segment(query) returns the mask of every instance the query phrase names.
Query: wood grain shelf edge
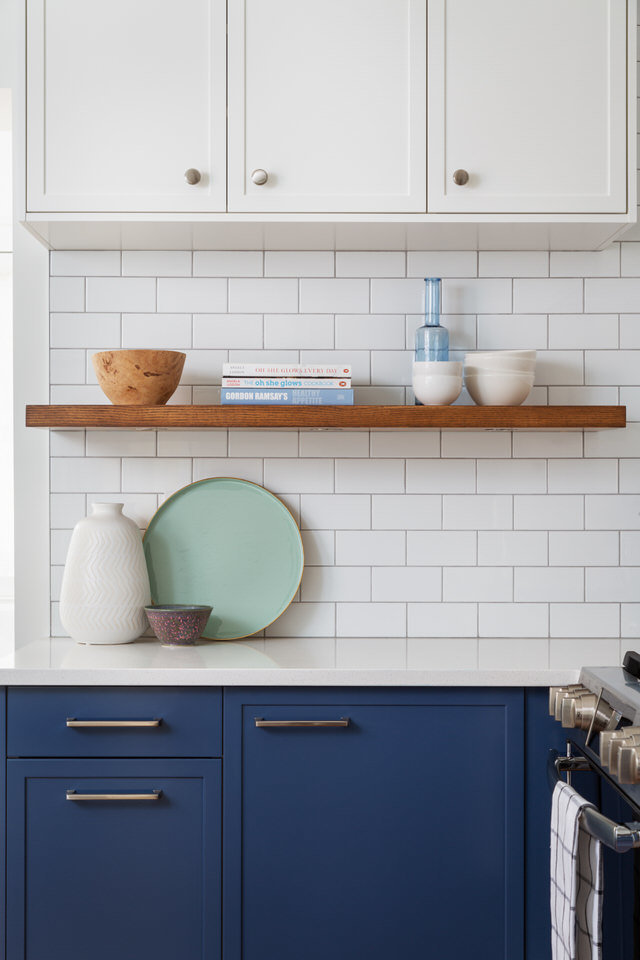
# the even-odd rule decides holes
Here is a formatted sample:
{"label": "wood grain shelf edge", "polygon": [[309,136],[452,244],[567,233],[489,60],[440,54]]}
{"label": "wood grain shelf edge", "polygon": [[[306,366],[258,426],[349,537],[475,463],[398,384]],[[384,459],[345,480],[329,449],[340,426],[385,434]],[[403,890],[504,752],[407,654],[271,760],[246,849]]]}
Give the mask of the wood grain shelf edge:
{"label": "wood grain shelf edge", "polygon": [[509,429],[582,430],[624,428],[626,424],[626,406],[532,406],[498,407],[460,406],[445,407],[362,405],[343,407],[296,406],[292,407],[268,406],[263,407],[207,405],[127,406],[101,405],[27,405],[25,426],[60,429],[142,429],[146,428],[189,429],[367,429]]}

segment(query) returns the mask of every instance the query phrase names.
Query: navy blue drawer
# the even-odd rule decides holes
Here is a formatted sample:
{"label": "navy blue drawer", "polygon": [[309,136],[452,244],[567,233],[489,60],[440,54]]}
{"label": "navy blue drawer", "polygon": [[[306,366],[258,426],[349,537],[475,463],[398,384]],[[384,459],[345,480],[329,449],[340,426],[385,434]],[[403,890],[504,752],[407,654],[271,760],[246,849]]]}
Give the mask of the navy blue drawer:
{"label": "navy blue drawer", "polygon": [[8,756],[15,757],[216,757],[222,756],[222,696],[219,688],[173,688],[73,687],[39,688],[9,688],[7,700]]}

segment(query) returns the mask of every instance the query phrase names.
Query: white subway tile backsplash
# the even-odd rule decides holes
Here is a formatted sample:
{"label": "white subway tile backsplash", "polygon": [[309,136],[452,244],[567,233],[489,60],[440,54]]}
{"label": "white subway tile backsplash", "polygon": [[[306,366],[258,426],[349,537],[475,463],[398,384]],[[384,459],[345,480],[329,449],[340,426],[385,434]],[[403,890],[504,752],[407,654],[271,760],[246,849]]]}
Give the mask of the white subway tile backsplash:
{"label": "white subway tile backsplash", "polygon": [[547,277],[549,273],[549,254],[545,251],[480,251],[478,255],[479,259],[479,277]]}
{"label": "white subway tile backsplash", "polygon": [[550,641],[550,660],[549,665],[552,670],[572,669],[577,664],[619,665],[621,661],[619,640],[613,639],[578,639],[564,638]]}
{"label": "white subway tile backsplash", "polygon": [[131,457],[123,460],[122,465],[122,490],[126,492],[153,492],[165,494],[170,494],[190,483],[192,479],[192,464],[190,459],[164,458],[154,458],[144,459]]}
{"label": "white subway tile backsplash", "polygon": [[522,566],[514,570],[514,601],[519,602],[579,602],[584,601],[584,578],[583,571],[576,567],[528,567]]}
{"label": "white subway tile backsplash", "polygon": [[547,532],[513,531],[478,531],[478,563],[483,566],[495,566],[502,565],[515,567],[522,566],[546,566],[548,562]]}
{"label": "white subway tile backsplash", "polygon": [[474,531],[449,531],[431,530],[427,532],[407,529],[407,564],[414,566],[475,566],[477,558],[477,538],[478,534]]}
{"label": "white subway tile backsplash", "polygon": [[371,497],[367,495],[313,495],[301,494],[301,524],[303,529],[336,530],[368,530],[371,526]]}
{"label": "white subway tile backsplash", "polygon": [[524,530],[565,530],[584,529],[584,497],[574,495],[556,495],[548,494],[544,496],[518,495],[514,497],[514,528]]}
{"label": "white subway tile backsplash", "polygon": [[408,494],[394,495],[374,495],[371,499],[371,525],[373,529],[410,530],[434,530],[441,528],[442,506],[442,500],[441,496],[413,495]]}
{"label": "white subway tile backsplash", "polygon": [[87,289],[87,310],[106,312],[153,312],[156,308],[156,280],[152,278],[88,277],[86,281]]}
{"label": "white subway tile backsplash", "polygon": [[369,281],[364,279],[324,279],[306,278],[300,280],[300,311],[304,313],[369,313]]}
{"label": "white subway tile backsplash", "polygon": [[607,248],[601,251],[590,252],[586,251],[573,252],[563,251],[552,251],[550,255],[550,277],[620,277],[620,244],[613,244]]}
{"label": "white subway tile backsplash", "polygon": [[338,459],[335,463],[335,489],[337,493],[392,493],[403,492],[405,487],[404,476],[404,461],[388,459],[383,460],[369,459]]}
{"label": "white subway tile backsplash", "polygon": [[619,561],[619,545],[617,532],[581,531],[576,532],[568,531],[550,531],[549,535],[549,563],[553,566],[573,566],[582,567],[592,565],[610,565],[617,566]]}
{"label": "white subway tile backsplash", "polygon": [[549,316],[549,348],[554,349],[616,349],[618,345],[618,314],[599,314],[595,315],[577,314],[554,314]]}
{"label": "white subway tile backsplash", "polygon": [[[365,658],[372,668],[422,665],[425,669],[571,666],[619,654],[620,634],[631,639],[640,631],[640,472],[640,240],[598,252],[492,251],[66,251],[51,253],[51,312],[50,394],[52,402],[108,402],[95,382],[90,355],[98,349],[136,348],[185,350],[187,357],[182,382],[171,403],[218,403],[224,361],[352,364],[357,403],[412,403],[411,374],[415,329],[423,322],[424,276],[443,276],[443,322],[450,334],[452,358],[475,349],[537,349],[536,385],[528,404],[628,404],[627,430],[549,432],[535,431],[183,431],[52,431],[50,438],[53,584],[57,588],[71,528],[100,499],[125,502],[125,510],[143,528],[165,497],[189,482],[211,476],[235,476],[259,483],[281,496],[301,525],[307,565],[298,598],[258,642],[262,650],[280,644],[294,666],[299,643],[313,646],[322,662],[348,667]],[[52,604],[52,630],[63,633]]]}
{"label": "white subway tile backsplash", "polygon": [[85,440],[85,430],[79,430],[66,431],[60,430],[52,430],[50,434],[49,443],[49,451],[51,457],[61,457],[66,456],[83,457],[86,451]]}
{"label": "white subway tile backsplash", "polygon": [[479,350],[516,349],[547,349],[547,314],[505,314],[491,315],[479,315],[477,326],[477,345]]}
{"label": "white subway tile backsplash", "polygon": [[[188,278],[158,278],[157,283],[157,311],[167,313],[185,312],[190,313],[227,312],[227,279]],[[241,308],[243,312],[253,312],[251,308]],[[123,309],[133,310],[136,308],[128,307]]]}
{"label": "white subway tile backsplash", "polygon": [[507,461],[486,459],[477,461],[477,492],[481,494],[492,493],[545,493],[547,488],[547,463],[543,460],[512,459]]}
{"label": "white subway tile backsplash", "polygon": [[[451,279],[443,281],[442,290],[442,309],[445,314],[485,314],[512,313],[512,279],[485,279],[457,280]],[[518,312],[539,312],[526,309]]]}
{"label": "white subway tile backsplash", "polygon": [[579,279],[528,279],[518,278],[513,280],[513,297],[515,313],[566,313],[581,312],[583,308],[583,281]]}
{"label": "white subway tile backsplash", "polygon": [[209,457],[207,458],[197,458],[193,460],[193,480],[195,481],[212,477],[232,477],[260,484],[264,483],[263,472],[263,463],[262,459],[239,458]]}
{"label": "white subway tile backsplash", "polygon": [[372,566],[404,565],[406,556],[406,536],[404,531],[345,531],[337,530],[336,535],[336,563],[348,565],[367,565]]}
{"label": "white subway tile backsplash", "polygon": [[[79,312],[85,310],[85,279],[81,277],[51,277],[49,291],[49,310],[54,311],[60,311]],[[104,309],[100,307],[96,309]]]}
{"label": "white subway tile backsplash", "polygon": [[156,453],[156,431],[131,430],[97,431],[87,430],[86,451],[86,457],[154,457]]}
{"label": "white subway tile backsplash", "polygon": [[301,588],[301,601],[369,601],[371,597],[371,571],[369,567],[312,566],[304,572]]}
{"label": "white subway tile backsplash", "polygon": [[620,341],[620,349],[636,349],[640,348],[640,314],[637,313],[633,314],[622,314],[619,319]]}
{"label": "white subway tile backsplash", "polygon": [[120,347],[120,315],[111,313],[106,314],[52,313],[50,320],[50,342],[52,348],[92,348],[92,352],[98,349],[116,349]]}
{"label": "white subway tile backsplash", "polygon": [[640,595],[640,567],[590,567],[585,570],[586,584],[586,600],[592,602],[634,602]]}
{"label": "white subway tile backsplash", "polygon": [[263,345],[263,316],[258,314],[194,314],[193,319],[193,346],[197,349],[209,348],[226,350],[231,349],[260,349]]}
{"label": "white subway tile backsplash", "polygon": [[550,608],[550,633],[552,637],[581,638],[604,637],[610,636],[616,638],[619,634],[620,615],[618,603],[551,603]]}
{"label": "white subway tile backsplash", "polygon": [[[192,253],[188,251],[134,251],[122,251],[122,275],[137,277],[177,277],[190,276],[192,272]],[[85,271],[91,275],[97,275],[93,269]]]}
{"label": "white subway tile backsplash", "polygon": [[277,314],[264,316],[264,347],[271,350],[286,349],[331,349],[334,345],[334,316],[326,314],[314,314],[293,316],[285,314]]}
{"label": "white subway tile backsplash", "polygon": [[328,457],[332,458],[341,457],[369,457],[369,434],[364,431],[301,431],[299,441],[299,456],[304,457]]}
{"label": "white subway tile backsplash", "polygon": [[386,431],[371,431],[370,438],[370,448],[371,456],[378,457],[396,457],[409,458],[440,457],[440,433],[432,431],[412,430],[402,431],[388,430]]}
{"label": "white subway tile backsplash", "polygon": [[409,637],[407,641],[407,667],[411,670],[475,670],[478,665],[477,640],[473,638],[439,638]]}
{"label": "white subway tile backsplash", "polygon": [[478,645],[478,667],[482,670],[500,670],[517,669],[544,670],[548,669],[549,653],[549,643],[547,638],[510,636],[502,637],[480,638]]}
{"label": "white subway tile backsplash", "polygon": [[466,458],[470,457],[479,458],[511,457],[511,434],[507,432],[487,432],[456,430],[454,431],[442,431],[442,439],[441,454],[443,458]]}
{"label": "white subway tile backsplash", "polygon": [[535,637],[539,638],[548,636],[548,605],[543,603],[520,603],[480,603],[478,612],[479,620],[479,636],[490,638],[522,638]]}
{"label": "white subway tile backsplash", "polygon": [[474,460],[411,459],[406,462],[406,493],[474,493],[476,488],[476,465]]}
{"label": "white subway tile backsplash", "polygon": [[51,492],[56,493],[68,493],[85,492],[89,490],[100,492],[120,490],[120,475],[121,463],[118,458],[52,457],[50,462],[51,484]]}
{"label": "white subway tile backsplash", "polygon": [[333,463],[326,459],[294,459],[279,458],[275,459],[266,459],[264,465],[264,482],[266,487],[276,493],[325,493],[334,491],[334,470]]}
{"label": "white subway tile backsplash", "polygon": [[640,295],[640,279],[588,279],[584,280],[585,288],[585,310],[590,313],[599,313],[612,311],[618,313],[633,313],[637,311]]}
{"label": "white subway tile backsplash", "polygon": [[477,276],[477,265],[478,255],[475,250],[468,251],[416,251],[407,253],[407,277],[473,278]]}
{"label": "white subway tile backsplash", "polygon": [[119,276],[121,271],[121,251],[86,251],[52,251],[50,255],[50,276],[82,277],[89,276]]}
{"label": "white subway tile backsplash", "polygon": [[191,347],[192,339],[192,320],[190,314],[163,314],[123,313],[122,318],[122,348],[137,349],[164,349],[183,350]]}
{"label": "white subway tile backsplash", "polygon": [[416,602],[408,604],[408,637],[434,637],[445,638],[450,637],[461,638],[478,636],[478,614],[477,603],[423,603]]}
{"label": "white subway tile backsplash", "polygon": [[261,251],[195,251],[193,255],[193,277],[261,277],[263,273],[263,255]]}
{"label": "white subway tile backsplash", "polygon": [[263,254],[265,259],[264,270],[266,277],[334,277],[334,251],[267,251]]}
{"label": "white subway tile backsplash", "polygon": [[513,456],[517,458],[523,457],[528,458],[581,457],[583,453],[583,432],[514,431],[513,436]]}
{"label": "white subway tile backsplash", "polygon": [[511,569],[506,567],[457,567],[443,569],[443,601],[450,602],[511,601],[513,597],[513,573]]}
{"label": "white subway tile backsplash", "polygon": [[335,561],[335,535],[333,530],[302,530],[301,535],[303,543],[305,569],[314,566],[332,566]]}
{"label": "white subway tile backsplash", "polygon": [[395,251],[385,252],[372,251],[366,252],[356,252],[347,251],[336,253],[336,277],[360,278],[383,277],[389,278],[398,277],[404,277],[406,272],[406,256],[404,252]]}
{"label": "white subway tile backsplash", "polygon": [[227,453],[227,434],[222,431],[200,429],[191,431],[183,430],[164,430],[158,431],[157,440],[157,453],[159,457],[225,457]]}
{"label": "white subway tile backsplash", "polygon": [[386,315],[354,314],[338,314],[335,318],[335,345],[337,349],[403,350],[405,346],[405,316],[401,314]]}
{"label": "white subway tile backsplash", "polygon": [[374,567],[371,572],[371,599],[375,602],[395,601],[405,603],[409,601],[434,601],[439,602],[442,598],[441,571],[435,567]]}
{"label": "white subway tile backsplash", "polygon": [[480,530],[503,529],[511,529],[513,525],[512,519],[513,511],[513,497],[506,495],[447,495],[443,496],[443,528],[448,529],[475,529]]}
{"label": "white subway tile backsplash", "polygon": [[616,460],[582,460],[574,459],[568,460],[556,459],[548,463],[548,488],[550,493],[616,493],[618,489],[618,464]]}

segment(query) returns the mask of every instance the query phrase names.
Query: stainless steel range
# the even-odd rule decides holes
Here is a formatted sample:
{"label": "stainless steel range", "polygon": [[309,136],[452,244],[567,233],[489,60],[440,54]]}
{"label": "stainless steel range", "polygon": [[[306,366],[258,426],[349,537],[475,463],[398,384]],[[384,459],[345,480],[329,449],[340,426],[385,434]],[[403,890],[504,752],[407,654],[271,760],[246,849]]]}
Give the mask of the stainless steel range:
{"label": "stainless steel range", "polygon": [[622,797],[636,819],[623,824],[612,821],[595,808],[584,810],[583,826],[608,847],[618,852],[640,848],[640,735],[640,654],[628,651],[621,667],[586,667],[581,670],[579,683],[563,687],[550,687],[549,712],[569,731],[566,757],[551,750],[549,760],[549,774],[552,785],[563,772],[569,781],[573,772],[588,771],[596,773]]}

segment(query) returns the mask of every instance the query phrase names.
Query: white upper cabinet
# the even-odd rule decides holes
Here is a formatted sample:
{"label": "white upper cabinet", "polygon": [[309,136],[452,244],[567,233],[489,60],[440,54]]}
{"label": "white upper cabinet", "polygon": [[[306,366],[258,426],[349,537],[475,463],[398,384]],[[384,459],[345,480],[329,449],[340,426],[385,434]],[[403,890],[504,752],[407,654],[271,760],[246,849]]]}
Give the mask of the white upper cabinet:
{"label": "white upper cabinet", "polygon": [[[162,212],[225,211],[226,202],[225,131],[226,47],[226,0],[27,0],[27,210],[32,211],[93,212]],[[198,171],[190,175],[192,185],[185,180],[186,170]]]}
{"label": "white upper cabinet", "polygon": [[429,213],[484,214],[583,214],[626,213],[627,206],[627,0],[429,0],[428,47],[429,122],[428,207]]}
{"label": "white upper cabinet", "polygon": [[426,212],[426,0],[229,0],[229,117],[229,210],[239,212]]}

